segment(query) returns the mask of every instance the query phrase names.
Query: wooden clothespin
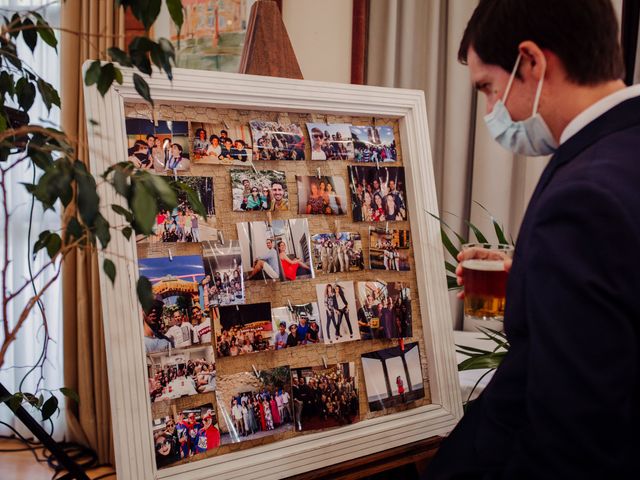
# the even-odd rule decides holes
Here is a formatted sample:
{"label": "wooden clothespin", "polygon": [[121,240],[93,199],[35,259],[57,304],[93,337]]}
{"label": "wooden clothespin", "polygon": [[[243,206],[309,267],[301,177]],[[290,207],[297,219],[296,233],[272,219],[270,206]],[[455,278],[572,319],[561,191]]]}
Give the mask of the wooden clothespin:
{"label": "wooden clothespin", "polygon": [[325,369],[329,368],[328,367],[328,365],[327,361],[326,356],[323,355],[322,358],[323,364]]}
{"label": "wooden clothespin", "polygon": [[385,233],[388,234],[389,232],[389,223],[390,222],[386,221]]}
{"label": "wooden clothespin", "polygon": [[250,162],[251,166],[253,170],[256,175],[259,175],[259,173],[253,161],[253,158]]}
{"label": "wooden clothespin", "polygon": [[267,211],[266,214],[267,220],[267,224],[269,228],[272,228],[272,213],[271,211]]}
{"label": "wooden clothespin", "polygon": [[290,299],[287,299],[289,309],[292,313],[294,311],[293,307],[291,303]]}
{"label": "wooden clothespin", "polygon": [[257,370],[256,366],[252,364],[252,366],[254,373],[257,378],[260,378],[260,372],[261,371]]}
{"label": "wooden clothespin", "polygon": [[168,250],[168,256],[170,261],[173,261],[173,257],[170,247]]}
{"label": "wooden clothespin", "polygon": [[399,341],[399,346],[402,352],[406,351],[405,350],[404,338],[400,338]]}
{"label": "wooden clothespin", "polygon": [[321,170],[319,166],[317,169],[317,177],[318,179],[321,178]]}

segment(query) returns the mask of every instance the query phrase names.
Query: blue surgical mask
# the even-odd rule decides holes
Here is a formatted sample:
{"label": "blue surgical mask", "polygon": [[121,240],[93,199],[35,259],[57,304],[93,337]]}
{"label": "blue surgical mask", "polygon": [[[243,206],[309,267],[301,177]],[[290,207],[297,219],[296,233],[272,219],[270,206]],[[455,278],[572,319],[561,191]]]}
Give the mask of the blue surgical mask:
{"label": "blue surgical mask", "polygon": [[501,146],[518,154],[529,156],[540,156],[554,153],[558,146],[556,141],[544,120],[537,111],[544,78],[544,70],[541,76],[537,89],[533,107],[532,116],[522,121],[513,121],[509,112],[505,105],[521,59],[521,53],[517,59],[506,89],[502,99],[497,101],[491,113],[483,117],[491,135]]}

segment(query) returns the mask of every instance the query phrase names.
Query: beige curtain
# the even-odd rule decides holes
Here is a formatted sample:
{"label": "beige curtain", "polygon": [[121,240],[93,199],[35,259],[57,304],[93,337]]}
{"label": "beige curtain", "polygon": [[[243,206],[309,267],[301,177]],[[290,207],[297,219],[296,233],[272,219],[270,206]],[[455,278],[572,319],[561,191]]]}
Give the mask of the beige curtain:
{"label": "beige curtain", "polygon": [[[98,273],[99,269],[96,255],[88,252],[78,252],[65,260],[63,274],[64,342],[64,370],[65,384],[79,393],[80,403],[70,407],[67,413],[71,439],[88,445],[98,453],[100,462],[113,462],[111,419]],[[106,49],[113,45],[123,45],[124,19],[114,8],[114,0],[67,0],[62,3],[61,24],[63,30],[60,47],[61,67],[61,125],[68,136],[78,142],[77,154],[79,159],[88,161],[81,66],[86,59],[105,58]]]}
{"label": "beige curtain", "polygon": [[[476,0],[375,0],[370,2],[369,36],[367,66],[367,84],[375,85],[425,90],[430,136],[437,192],[441,215],[458,233],[466,234],[464,220],[469,219],[484,232],[493,232],[490,219],[475,202],[483,204],[512,236],[516,238],[523,214],[531,194],[548,159],[517,157],[499,147],[489,136],[482,118],[485,112],[484,100],[474,93],[466,67],[457,62],[457,50],[467,22],[477,4]],[[454,328],[462,328],[460,303],[452,293],[451,300]]]}

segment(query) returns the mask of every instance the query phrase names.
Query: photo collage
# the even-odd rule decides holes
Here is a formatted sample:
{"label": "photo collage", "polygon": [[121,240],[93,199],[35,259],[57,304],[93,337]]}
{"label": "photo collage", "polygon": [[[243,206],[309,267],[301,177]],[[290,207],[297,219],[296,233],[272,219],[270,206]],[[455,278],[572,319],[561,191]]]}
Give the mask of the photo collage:
{"label": "photo collage", "polygon": [[[151,282],[154,301],[142,315],[157,468],[175,465],[222,446],[282,434],[336,428],[358,422],[363,414],[359,399],[367,397],[371,412],[424,398],[420,355],[416,347],[417,367],[404,361],[403,339],[413,337],[410,277],[412,260],[404,167],[400,164],[394,129],[389,126],[356,126],[346,123],[300,123],[256,119],[245,122],[147,120],[127,117],[129,159],[136,168],[174,177],[189,186],[207,210],[205,219],[194,213],[193,196],[179,195],[177,206],[165,206],[158,200],[158,213],[153,235],[137,239],[139,273]],[[347,342],[381,341],[400,346],[354,354],[347,362],[328,364],[318,349]],[[317,356],[315,361],[301,367],[285,364],[259,370],[265,355],[281,355],[275,351],[301,347]],[[256,301],[253,287],[274,288],[281,282],[295,289],[301,284],[310,295],[298,304],[279,296]],[[342,173],[322,175],[315,161],[347,162]],[[395,371],[379,363],[395,365],[397,357],[405,370],[392,379],[384,377]],[[299,165],[308,160],[308,175],[290,172],[286,165]],[[335,219],[336,229],[318,228],[315,218]],[[276,169],[255,168],[259,161],[279,162]],[[230,371],[224,367],[240,361],[229,357],[246,358]],[[343,231],[337,228],[341,218],[351,226]],[[363,367],[364,376],[358,384],[358,361]],[[387,222],[404,222],[400,228],[390,228]],[[221,188],[220,177],[227,177],[228,187]]]}

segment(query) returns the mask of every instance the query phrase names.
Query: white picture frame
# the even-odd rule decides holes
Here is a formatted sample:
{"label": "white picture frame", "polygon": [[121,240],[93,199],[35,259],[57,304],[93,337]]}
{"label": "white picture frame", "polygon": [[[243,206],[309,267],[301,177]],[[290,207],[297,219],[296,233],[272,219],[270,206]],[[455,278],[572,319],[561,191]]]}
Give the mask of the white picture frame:
{"label": "white picture frame", "polygon": [[[157,72],[148,82],[156,104],[184,104],[271,111],[304,112],[322,114],[392,117],[398,119],[406,177],[410,221],[427,361],[431,404],[363,421],[338,429],[303,435],[257,447],[157,470],[155,462],[142,326],[136,293],[137,263],[134,239],[128,241],[121,235],[114,235],[107,252],[99,252],[100,265],[106,256],[115,262],[117,273],[114,285],[101,270],[101,289],[117,474],[120,480],[156,479],[255,478],[281,478],[317,469],[449,432],[463,415],[446,283],[439,222],[427,212],[438,213],[424,93],[416,90],[396,89],[203,71],[175,69],[172,83]],[[123,84],[115,86],[102,98],[94,86],[84,88],[91,172],[97,177],[112,163],[127,158],[124,103],[141,101],[134,88],[131,71],[125,71]],[[121,202],[112,188],[103,182],[98,189],[104,205]],[[101,212],[111,224],[117,224],[119,217],[108,207]]]}

